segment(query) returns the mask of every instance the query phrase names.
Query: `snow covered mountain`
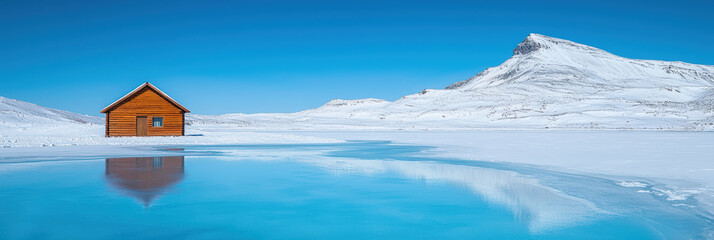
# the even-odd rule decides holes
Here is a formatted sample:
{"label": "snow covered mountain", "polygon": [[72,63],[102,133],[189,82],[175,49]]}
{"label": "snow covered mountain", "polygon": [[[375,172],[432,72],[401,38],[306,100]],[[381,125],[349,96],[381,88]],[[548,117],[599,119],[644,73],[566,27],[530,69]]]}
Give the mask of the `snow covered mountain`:
{"label": "snow covered mountain", "polygon": [[194,124],[200,124],[208,119],[215,122],[236,123],[257,128],[398,128],[411,129],[452,128],[588,128],[611,129],[666,129],[689,130],[714,129],[714,66],[651,60],[637,60],[620,57],[599,49],[565,40],[531,33],[525,40],[516,46],[512,57],[499,66],[490,68],[464,81],[457,82],[443,89],[428,89],[416,94],[405,96],[393,102],[378,99],[334,100],[318,108],[290,114],[233,114],[189,119]]}
{"label": "snow covered mountain", "polygon": [[59,110],[47,108],[34,104],[18,100],[11,99],[0,96],[0,122],[4,125],[21,125],[44,124],[57,124],[74,123],[83,124],[87,123],[96,124],[102,124],[105,122],[102,118],[90,116]]}
{"label": "snow covered mountain", "polygon": [[[393,102],[379,99],[333,100],[320,107],[295,113],[267,114],[230,114],[214,116],[202,115],[187,115],[187,125],[196,126],[260,129],[449,129],[472,128],[553,128],[714,130],[714,66],[650,60],[637,60],[620,57],[599,49],[565,40],[532,33],[513,50],[513,56],[499,66],[490,68],[464,81],[457,82],[443,89],[427,89],[421,92],[403,97]],[[0,97],[0,122],[4,125],[82,123],[103,124],[103,119],[47,108],[16,100]]]}

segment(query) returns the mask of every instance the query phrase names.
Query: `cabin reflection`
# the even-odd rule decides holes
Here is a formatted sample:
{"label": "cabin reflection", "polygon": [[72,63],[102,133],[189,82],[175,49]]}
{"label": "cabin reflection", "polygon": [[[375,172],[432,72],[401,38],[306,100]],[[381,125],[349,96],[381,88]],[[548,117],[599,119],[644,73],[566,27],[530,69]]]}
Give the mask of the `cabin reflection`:
{"label": "cabin reflection", "polygon": [[184,175],[184,156],[170,156],[168,157],[146,157],[124,158],[107,158],[105,162],[105,172],[107,181],[116,188],[137,199],[146,207],[150,206],[153,201],[162,195],[174,185],[181,181]]}

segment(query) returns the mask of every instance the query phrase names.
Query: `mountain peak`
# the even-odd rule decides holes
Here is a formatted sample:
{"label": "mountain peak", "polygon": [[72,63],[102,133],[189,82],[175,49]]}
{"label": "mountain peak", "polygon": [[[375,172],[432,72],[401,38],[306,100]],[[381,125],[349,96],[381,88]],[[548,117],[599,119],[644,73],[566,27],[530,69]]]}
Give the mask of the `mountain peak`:
{"label": "mountain peak", "polygon": [[593,47],[573,42],[568,40],[551,37],[535,33],[531,33],[520,43],[517,46],[513,51],[513,55],[524,55],[544,49],[559,48],[566,48],[572,50],[578,50],[592,52],[604,52],[604,51]]}
{"label": "mountain peak", "polygon": [[545,43],[547,37],[539,34],[532,33],[527,37],[520,43],[517,46],[513,51],[513,55],[524,55],[538,50],[544,48],[548,48],[548,44]]}
{"label": "mountain peak", "polygon": [[709,66],[688,64],[680,62],[671,62],[629,59],[617,56],[600,49],[571,41],[533,33],[524,39],[513,51],[514,55],[501,65],[487,69],[469,79],[452,84],[445,89],[471,90],[511,83],[526,82],[533,84],[541,84],[545,82],[549,84],[569,84],[577,81],[580,85],[602,86],[636,86],[640,87],[703,86],[710,87],[714,82],[714,69]]}

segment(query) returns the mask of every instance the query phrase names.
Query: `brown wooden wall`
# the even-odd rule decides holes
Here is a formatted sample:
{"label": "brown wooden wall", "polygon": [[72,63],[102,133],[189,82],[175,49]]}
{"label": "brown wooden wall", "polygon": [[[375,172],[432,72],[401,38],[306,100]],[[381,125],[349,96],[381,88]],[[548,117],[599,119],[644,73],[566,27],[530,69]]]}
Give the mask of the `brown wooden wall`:
{"label": "brown wooden wall", "polygon": [[[148,125],[147,136],[180,136],[184,134],[184,112],[179,108],[172,104],[157,93],[149,88],[145,88],[123,103],[106,114],[106,136],[136,136],[136,116],[147,116],[147,123]],[[164,117],[163,127],[152,127],[152,117]]]}

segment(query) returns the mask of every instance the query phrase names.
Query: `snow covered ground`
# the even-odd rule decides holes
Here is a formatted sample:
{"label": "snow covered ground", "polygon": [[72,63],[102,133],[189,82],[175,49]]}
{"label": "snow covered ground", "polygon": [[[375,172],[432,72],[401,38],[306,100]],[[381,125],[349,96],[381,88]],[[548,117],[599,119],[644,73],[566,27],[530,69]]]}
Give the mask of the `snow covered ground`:
{"label": "snow covered ground", "polygon": [[64,146],[119,145],[182,145],[235,144],[276,143],[323,143],[334,142],[338,140],[282,134],[254,132],[244,132],[240,133],[221,131],[213,131],[205,132],[199,127],[189,127],[186,132],[187,136],[177,137],[147,137],[143,138],[127,137],[105,138],[104,134],[105,130],[102,118],[78,114],[44,107],[34,104],[17,100],[0,97],[0,148]]}
{"label": "snow covered ground", "polygon": [[338,140],[288,134],[257,132],[206,131],[201,128],[187,128],[187,136],[173,137],[114,137],[108,138],[104,137],[104,125],[90,124],[73,124],[67,123],[57,125],[53,124],[26,126],[3,127],[0,131],[0,148],[35,147],[62,146],[89,145],[203,145],[230,144],[256,144],[279,143],[327,143],[338,142]]}

